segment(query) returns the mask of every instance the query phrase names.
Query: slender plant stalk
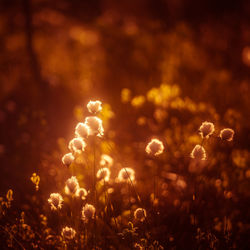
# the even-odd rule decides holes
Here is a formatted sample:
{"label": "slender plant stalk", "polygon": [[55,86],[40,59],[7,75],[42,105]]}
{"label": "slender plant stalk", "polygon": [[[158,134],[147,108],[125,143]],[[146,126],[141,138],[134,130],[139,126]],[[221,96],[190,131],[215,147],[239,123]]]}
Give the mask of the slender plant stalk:
{"label": "slender plant stalk", "polygon": [[[135,193],[138,201],[141,207],[144,207],[140,198],[140,197],[137,192],[135,187],[126,169],[127,168],[124,168],[128,177],[132,187],[133,187]],[[146,218],[145,216],[145,220],[148,225],[148,223],[147,216]]]}
{"label": "slender plant stalk", "polygon": [[[94,158],[93,163],[93,184],[94,200],[94,206],[96,210],[97,208],[97,202],[96,185],[96,146],[95,137],[93,140],[93,154]],[[94,218],[94,230],[93,234],[94,242],[94,249],[96,249],[96,213],[95,211]]]}
{"label": "slender plant stalk", "polygon": [[[141,207],[144,207],[141,199],[131,179],[127,171],[126,167],[123,167],[125,170],[129,180],[134,191],[135,192],[136,198],[139,203]],[[111,144],[107,142],[107,144],[112,151],[116,153],[117,157],[118,159],[119,157],[119,155],[116,149],[114,149],[112,145],[109,145]],[[145,222],[146,220],[147,226],[149,224],[146,216],[145,218]]]}
{"label": "slender plant stalk", "polygon": [[104,178],[103,182],[104,180],[104,185],[105,201],[105,205],[107,208],[107,214],[108,212],[108,207],[110,203],[110,206],[113,216],[115,224],[117,230],[118,232],[118,228],[116,219],[114,215],[114,212],[113,207],[111,202],[111,198],[110,200],[109,195],[106,188],[106,183]]}
{"label": "slender plant stalk", "polygon": [[157,178],[155,174],[154,173],[153,184],[154,195],[153,200],[153,205],[154,205],[156,197],[156,178]]}
{"label": "slender plant stalk", "polygon": [[103,180],[104,182],[104,190],[105,202],[105,206],[107,206],[107,198],[106,185],[105,179]]}

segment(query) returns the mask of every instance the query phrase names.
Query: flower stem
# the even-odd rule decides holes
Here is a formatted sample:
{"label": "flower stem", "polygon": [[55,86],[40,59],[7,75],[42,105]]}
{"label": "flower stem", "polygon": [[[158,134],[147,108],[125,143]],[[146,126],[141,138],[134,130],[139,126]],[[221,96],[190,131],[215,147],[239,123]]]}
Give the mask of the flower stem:
{"label": "flower stem", "polygon": [[[93,140],[93,157],[94,155],[93,164],[93,188],[94,202],[94,206],[97,210],[96,204],[97,206],[97,202],[96,185],[96,148],[95,137]],[[94,218],[94,228],[93,237],[94,249],[96,249],[96,213],[95,211]]]}

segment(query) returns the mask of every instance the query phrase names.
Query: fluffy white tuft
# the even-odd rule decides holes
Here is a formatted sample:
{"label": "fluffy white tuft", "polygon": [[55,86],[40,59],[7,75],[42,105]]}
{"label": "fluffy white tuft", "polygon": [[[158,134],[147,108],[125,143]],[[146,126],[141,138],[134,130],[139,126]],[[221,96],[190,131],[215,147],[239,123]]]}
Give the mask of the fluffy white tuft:
{"label": "fluffy white tuft", "polygon": [[148,144],[145,149],[148,154],[151,154],[155,156],[162,154],[164,149],[164,145],[163,144],[160,140],[156,139],[152,139]]}
{"label": "fluffy white tuft", "polygon": [[72,154],[73,153],[69,153],[65,154],[62,158],[62,160],[63,164],[67,166],[71,165],[75,158],[74,157]]}
{"label": "fluffy white tuft", "polygon": [[199,129],[199,132],[202,138],[204,138],[208,139],[210,135],[212,135],[214,132],[214,124],[210,122],[204,121],[206,122],[203,122]]}
{"label": "fluffy white tuft", "polygon": [[144,221],[146,217],[146,210],[142,208],[137,208],[134,212],[134,216],[137,220],[142,221]]}
{"label": "fluffy white tuft", "polygon": [[75,194],[75,195],[83,200],[85,200],[88,193],[86,189],[82,188],[78,188]]}
{"label": "fluffy white tuft", "polygon": [[97,175],[96,175],[98,179],[103,180],[106,182],[108,182],[110,178],[110,170],[107,168],[102,168],[97,171]]}
{"label": "fluffy white tuft", "polygon": [[103,136],[104,131],[102,123],[102,120],[99,118],[95,116],[88,116],[90,117],[86,117],[85,122],[90,129],[90,133],[88,134],[92,135],[96,135],[100,137]]}
{"label": "fluffy white tuft", "polygon": [[86,144],[84,140],[80,137],[76,138],[74,138],[70,141],[68,146],[69,150],[75,153],[78,152],[84,151],[86,146]]}
{"label": "fluffy white tuft", "polygon": [[51,209],[54,210],[61,209],[63,200],[62,196],[58,193],[51,193],[50,195],[50,199],[49,197],[48,201],[51,206]]}
{"label": "fluffy white tuft", "polygon": [[98,101],[89,101],[89,103],[87,105],[88,111],[91,113],[95,114],[101,111],[102,109],[102,102]]}
{"label": "fluffy white tuft", "polygon": [[226,128],[220,131],[220,138],[223,140],[232,141],[233,139],[234,134],[234,130],[233,130],[229,128]]}
{"label": "fluffy white tuft", "polygon": [[94,219],[95,215],[95,207],[92,205],[87,203],[82,209],[82,217],[83,221],[87,223],[90,219]]}
{"label": "fluffy white tuft", "polygon": [[102,154],[101,156],[100,165],[102,167],[111,167],[113,164],[113,158],[106,154]]}
{"label": "fluffy white tuft", "polygon": [[129,178],[132,182],[135,178],[135,171],[131,168],[122,168],[119,173],[118,176],[118,181],[121,182],[128,182],[129,180]]}
{"label": "fluffy white tuft", "polygon": [[75,129],[75,135],[78,137],[87,138],[89,136],[90,130],[89,126],[87,124],[83,123],[78,123]]}
{"label": "fluffy white tuft", "polygon": [[61,234],[63,237],[69,240],[73,239],[75,237],[76,233],[76,232],[73,228],[69,227],[68,228],[67,226],[63,228]]}
{"label": "fluffy white tuft", "polygon": [[69,195],[74,195],[77,191],[79,188],[79,184],[77,178],[74,176],[73,176],[66,181],[65,189],[65,193]]}
{"label": "fluffy white tuft", "polygon": [[196,145],[192,151],[190,155],[190,157],[195,159],[198,160],[206,160],[206,153],[204,148],[200,145]]}

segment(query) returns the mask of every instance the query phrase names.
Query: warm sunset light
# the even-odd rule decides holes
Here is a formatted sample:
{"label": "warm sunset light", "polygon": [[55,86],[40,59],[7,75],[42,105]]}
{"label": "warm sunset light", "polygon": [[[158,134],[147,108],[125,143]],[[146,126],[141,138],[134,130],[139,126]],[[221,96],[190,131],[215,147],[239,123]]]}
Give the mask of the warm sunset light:
{"label": "warm sunset light", "polygon": [[250,93],[250,1],[244,0],[225,1],[203,0],[138,0],[132,1],[88,0],[0,0],[0,154],[1,171],[0,192],[0,249],[87,250],[207,250],[250,249],[249,239],[250,219],[249,207],[250,191],[250,121],[249,117]]}

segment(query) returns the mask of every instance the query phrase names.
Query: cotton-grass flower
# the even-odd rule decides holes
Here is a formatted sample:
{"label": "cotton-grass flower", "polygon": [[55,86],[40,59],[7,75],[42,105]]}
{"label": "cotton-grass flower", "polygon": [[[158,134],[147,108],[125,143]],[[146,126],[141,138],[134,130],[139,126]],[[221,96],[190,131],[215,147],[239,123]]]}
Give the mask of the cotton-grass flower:
{"label": "cotton-grass flower", "polygon": [[135,219],[136,219],[142,222],[143,221],[145,220],[146,216],[146,210],[142,208],[138,208],[134,211],[134,215]]}
{"label": "cotton-grass flower", "polygon": [[233,139],[234,134],[234,130],[233,130],[229,128],[226,128],[220,131],[220,138],[223,140],[232,141]]}
{"label": "cotton-grass flower", "polygon": [[195,159],[198,160],[206,160],[206,153],[204,148],[200,145],[196,145],[192,151],[190,155],[190,157]]}
{"label": "cotton-grass flower", "polygon": [[85,118],[85,122],[90,129],[90,133],[88,134],[92,135],[96,135],[100,137],[103,135],[104,131],[102,123],[102,120],[99,118],[95,116],[90,116]]}
{"label": "cotton-grass flower", "polygon": [[65,193],[69,195],[74,195],[79,188],[79,184],[77,178],[74,176],[73,176],[66,181],[65,189]]}
{"label": "cotton-grass flower", "polygon": [[96,175],[98,179],[103,180],[106,182],[108,182],[110,178],[110,170],[107,168],[102,168],[98,170]]}
{"label": "cotton-grass flower", "polygon": [[70,240],[74,238],[76,234],[76,231],[72,228],[67,226],[63,228],[61,234],[64,238]]}
{"label": "cotton-grass flower", "polygon": [[214,124],[210,122],[204,121],[206,122],[203,122],[199,129],[199,132],[202,138],[204,138],[208,139],[210,135],[212,135],[214,132]]}
{"label": "cotton-grass flower", "polygon": [[87,138],[90,132],[90,129],[88,125],[84,123],[80,123],[82,122],[78,123],[75,129],[75,135],[78,137]]}
{"label": "cotton-grass flower", "polygon": [[88,195],[88,193],[86,189],[82,188],[78,188],[75,194],[76,196],[77,197],[82,198],[80,199],[85,200],[87,195]]}
{"label": "cotton-grass flower", "polygon": [[111,167],[113,164],[113,158],[106,154],[102,154],[101,157],[100,162],[100,166],[103,167]]}
{"label": "cotton-grass flower", "polygon": [[62,157],[62,161],[64,165],[68,166],[71,165],[75,158],[72,153],[68,153],[66,154]]}
{"label": "cotton-grass flower", "polygon": [[95,211],[96,211],[94,206],[90,204],[87,203],[82,209],[82,217],[83,221],[87,223],[90,219],[94,219],[95,215]]}
{"label": "cotton-grass flower", "polygon": [[100,101],[89,101],[89,104],[88,102],[87,107],[89,112],[95,114],[101,111],[102,109],[102,102]]}
{"label": "cotton-grass flower", "polygon": [[118,181],[121,182],[128,182],[129,180],[133,181],[135,178],[135,171],[131,168],[122,168],[119,172],[118,177]]}
{"label": "cotton-grass flower", "polygon": [[163,144],[160,140],[156,139],[152,139],[148,144],[145,149],[148,154],[151,154],[155,156],[162,154],[164,149],[164,145]]}
{"label": "cotton-grass flower", "polygon": [[68,148],[71,149],[69,150],[73,152],[84,151],[84,150],[86,146],[86,144],[84,140],[80,137],[76,138],[73,138],[69,143]]}
{"label": "cotton-grass flower", "polygon": [[48,201],[51,206],[51,210],[54,210],[61,209],[63,200],[62,196],[58,193],[51,193],[50,195],[50,199],[49,197]]}

